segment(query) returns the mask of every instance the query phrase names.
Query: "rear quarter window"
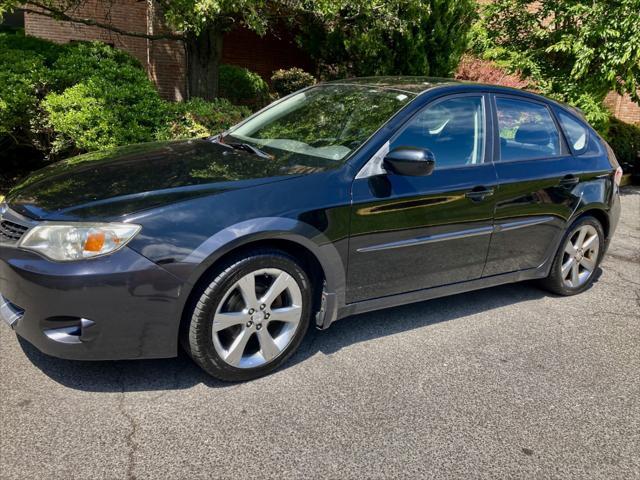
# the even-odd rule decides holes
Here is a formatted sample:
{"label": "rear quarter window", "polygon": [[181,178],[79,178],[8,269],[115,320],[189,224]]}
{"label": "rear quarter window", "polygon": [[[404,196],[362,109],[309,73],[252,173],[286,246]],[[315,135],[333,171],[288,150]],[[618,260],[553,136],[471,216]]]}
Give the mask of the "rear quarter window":
{"label": "rear quarter window", "polygon": [[569,114],[561,110],[556,110],[556,115],[560,124],[573,155],[600,154],[603,152],[597,137],[586,124]]}

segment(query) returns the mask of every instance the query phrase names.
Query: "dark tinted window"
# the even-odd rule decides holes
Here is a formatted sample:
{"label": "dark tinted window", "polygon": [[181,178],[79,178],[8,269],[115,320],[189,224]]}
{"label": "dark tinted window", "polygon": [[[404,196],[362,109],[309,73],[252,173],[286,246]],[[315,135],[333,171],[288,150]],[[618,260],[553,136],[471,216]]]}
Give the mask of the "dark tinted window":
{"label": "dark tinted window", "polygon": [[589,132],[586,126],[585,126],[575,119],[568,115],[560,111],[558,114],[558,118],[567,139],[574,154],[578,155],[583,153],[587,150],[589,137]]}
{"label": "dark tinted window", "polygon": [[548,109],[542,105],[526,101],[507,98],[496,98],[500,143],[500,157],[501,161],[525,160],[557,156],[561,154],[559,133]]}
{"label": "dark tinted window", "polygon": [[432,151],[436,160],[436,168],[444,168],[483,163],[485,135],[484,122],[484,110],[482,97],[465,96],[448,99],[428,106],[411,120],[409,124],[392,143],[390,148],[408,147],[428,149]]}

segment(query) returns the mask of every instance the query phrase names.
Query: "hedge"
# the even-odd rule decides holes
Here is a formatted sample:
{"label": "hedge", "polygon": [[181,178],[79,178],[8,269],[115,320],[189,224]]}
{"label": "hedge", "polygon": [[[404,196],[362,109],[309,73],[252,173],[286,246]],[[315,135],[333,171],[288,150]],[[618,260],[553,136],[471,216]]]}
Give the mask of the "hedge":
{"label": "hedge", "polygon": [[608,141],[625,173],[632,173],[637,176],[640,176],[640,124],[628,124],[612,117],[607,137]]}
{"label": "hedge", "polygon": [[252,72],[245,68],[232,65],[220,65],[219,70],[219,96],[223,98],[228,99],[231,103],[245,105],[255,109],[260,109],[270,102],[269,88],[266,82],[256,73]]}
{"label": "hedge", "polygon": [[271,83],[272,87],[277,94],[282,97],[306,87],[314,85],[316,83],[316,79],[310,74],[299,68],[291,68],[286,70],[281,69],[274,72],[271,78]]}
{"label": "hedge", "polygon": [[[28,161],[25,157],[25,150],[31,152],[30,157],[49,161],[85,152],[102,150],[121,145],[163,139],[181,138],[215,134],[239,121],[250,113],[246,107],[238,107],[223,98],[210,103],[200,99],[178,104],[163,100],[138,61],[127,53],[99,42],[80,42],[61,45],[16,33],[0,33],[0,150],[0,170],[3,177],[13,178],[11,171],[19,171]],[[252,75],[242,74],[257,86],[264,102],[264,85],[258,85]]]}

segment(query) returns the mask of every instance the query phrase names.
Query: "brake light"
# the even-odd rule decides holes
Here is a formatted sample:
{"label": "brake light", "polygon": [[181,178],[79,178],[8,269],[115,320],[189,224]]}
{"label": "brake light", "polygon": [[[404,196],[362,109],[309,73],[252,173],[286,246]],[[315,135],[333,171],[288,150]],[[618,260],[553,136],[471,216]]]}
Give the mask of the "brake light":
{"label": "brake light", "polygon": [[614,175],[614,181],[617,187],[618,186],[619,188],[620,185],[623,173],[623,171],[621,167],[617,167],[617,168]]}

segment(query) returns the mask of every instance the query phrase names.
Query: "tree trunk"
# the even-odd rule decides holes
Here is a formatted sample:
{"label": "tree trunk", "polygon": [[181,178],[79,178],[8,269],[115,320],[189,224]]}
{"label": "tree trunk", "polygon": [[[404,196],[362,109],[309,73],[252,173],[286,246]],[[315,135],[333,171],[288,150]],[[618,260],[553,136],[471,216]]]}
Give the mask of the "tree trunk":
{"label": "tree trunk", "polygon": [[210,101],[218,96],[218,75],[222,52],[223,33],[222,29],[210,26],[197,35],[189,34],[185,42],[185,48],[187,60],[187,77],[186,81],[187,93],[187,98],[199,97]]}

